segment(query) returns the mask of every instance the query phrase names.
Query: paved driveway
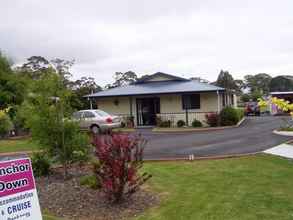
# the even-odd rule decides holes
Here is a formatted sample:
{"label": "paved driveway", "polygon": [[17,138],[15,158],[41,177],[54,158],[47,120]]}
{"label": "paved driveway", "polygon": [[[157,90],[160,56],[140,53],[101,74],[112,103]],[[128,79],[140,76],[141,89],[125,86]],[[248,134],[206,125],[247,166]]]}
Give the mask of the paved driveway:
{"label": "paved driveway", "polygon": [[141,129],[140,131],[148,141],[145,151],[145,159],[171,158],[185,158],[192,153],[196,156],[215,156],[258,152],[275,146],[291,139],[289,138],[276,135],[271,132],[283,123],[282,117],[276,117],[266,116],[264,117],[250,117],[238,128],[234,128],[216,131],[194,132],[190,133],[162,134],[154,133],[147,129]]}

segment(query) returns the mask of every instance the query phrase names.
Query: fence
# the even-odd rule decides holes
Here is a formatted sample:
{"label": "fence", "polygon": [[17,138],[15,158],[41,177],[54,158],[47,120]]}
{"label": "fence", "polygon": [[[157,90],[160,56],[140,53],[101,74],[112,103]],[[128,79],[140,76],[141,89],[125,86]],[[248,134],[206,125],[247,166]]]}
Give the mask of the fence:
{"label": "fence", "polygon": [[193,112],[187,111],[185,112],[166,113],[163,113],[157,114],[157,118],[158,117],[163,121],[170,121],[171,125],[172,126],[176,126],[177,122],[177,121],[182,120],[187,124],[185,125],[191,125],[192,123],[195,119],[202,122],[204,125],[206,120],[206,115],[210,113],[215,113],[213,112]]}
{"label": "fence", "polygon": [[[159,117],[161,121],[170,121],[171,128],[177,126],[177,123],[179,120],[183,120],[186,124],[186,125],[191,126],[192,123],[195,119],[202,122],[203,124],[207,124],[205,123],[206,119],[206,115],[210,113],[216,113],[214,112],[197,112],[188,111],[184,112],[176,112],[164,113],[160,113],[155,115],[158,119]],[[129,114],[118,114],[122,119],[122,120],[126,125],[131,115]],[[136,115],[134,115],[134,123],[136,123]]]}

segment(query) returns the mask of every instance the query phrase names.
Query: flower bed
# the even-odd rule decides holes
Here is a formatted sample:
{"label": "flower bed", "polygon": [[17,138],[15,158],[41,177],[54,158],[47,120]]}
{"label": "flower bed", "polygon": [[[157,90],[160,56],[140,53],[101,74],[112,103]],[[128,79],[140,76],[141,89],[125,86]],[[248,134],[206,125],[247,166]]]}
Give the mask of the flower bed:
{"label": "flower bed", "polygon": [[38,189],[39,198],[42,209],[47,211],[54,216],[71,219],[92,219],[90,220],[99,219],[123,219],[132,217],[142,212],[146,209],[158,203],[159,199],[150,192],[145,190],[140,190],[129,199],[119,204],[114,205],[107,202],[102,192],[98,190],[95,190],[80,184],[80,180],[82,176],[89,175],[91,171],[90,167],[85,167],[81,168],[78,166],[70,167],[69,171],[71,178],[65,182],[62,173],[62,169],[54,169],[53,173],[48,177],[37,178],[36,181]]}

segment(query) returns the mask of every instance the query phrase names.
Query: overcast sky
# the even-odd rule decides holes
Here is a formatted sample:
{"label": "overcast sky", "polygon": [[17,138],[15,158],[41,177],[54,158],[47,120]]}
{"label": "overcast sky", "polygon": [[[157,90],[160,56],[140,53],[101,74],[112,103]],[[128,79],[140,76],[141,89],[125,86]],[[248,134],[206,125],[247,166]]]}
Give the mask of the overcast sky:
{"label": "overcast sky", "polygon": [[34,0],[6,0],[1,2],[0,15],[0,49],[17,63],[21,63],[27,58],[33,55],[40,55],[50,59],[55,57],[76,60],[73,70],[74,78],[85,76],[95,77],[98,84],[103,85],[113,81],[113,74],[118,71],[124,72],[129,70],[133,70],[140,75],[153,73],[159,71],[186,77],[200,77],[213,81],[221,69],[228,70],[233,74],[234,78],[241,78],[246,74],[253,74],[263,72],[274,75],[283,74],[293,75],[293,0],[287,0],[167,0],[50,0],[46,1]]}

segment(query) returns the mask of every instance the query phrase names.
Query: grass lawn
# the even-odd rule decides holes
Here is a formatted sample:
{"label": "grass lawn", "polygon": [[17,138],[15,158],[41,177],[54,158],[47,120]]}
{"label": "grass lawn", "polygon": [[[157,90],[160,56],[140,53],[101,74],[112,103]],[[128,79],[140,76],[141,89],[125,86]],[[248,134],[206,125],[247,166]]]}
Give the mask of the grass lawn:
{"label": "grass lawn", "polygon": [[38,148],[40,147],[29,138],[25,139],[13,140],[0,140],[0,153],[12,152],[27,151],[32,151],[40,149]]}
{"label": "grass lawn", "polygon": [[181,163],[177,162],[153,163],[145,164],[145,169],[154,175],[149,183],[155,191],[161,194],[162,200],[160,206],[150,209],[136,220],[144,220],[148,219],[157,220],[174,220],[219,219],[223,220],[236,219],[261,219],[280,220],[293,219],[293,162],[276,157],[265,155],[233,159],[190,162]]}
{"label": "grass lawn", "polygon": [[[161,202],[159,206],[152,208],[134,219],[139,220],[197,220],[213,219],[226,220],[238,219],[251,220],[263,219],[278,220],[293,219],[293,161],[267,155],[259,155],[242,158],[219,160],[212,160],[188,162],[161,162],[145,163],[144,170],[152,174],[153,176],[148,183],[150,189],[161,196]],[[28,140],[18,140],[16,141],[0,141],[0,149],[2,152],[38,149],[38,146]],[[61,220],[50,216],[44,215],[44,220]]]}

